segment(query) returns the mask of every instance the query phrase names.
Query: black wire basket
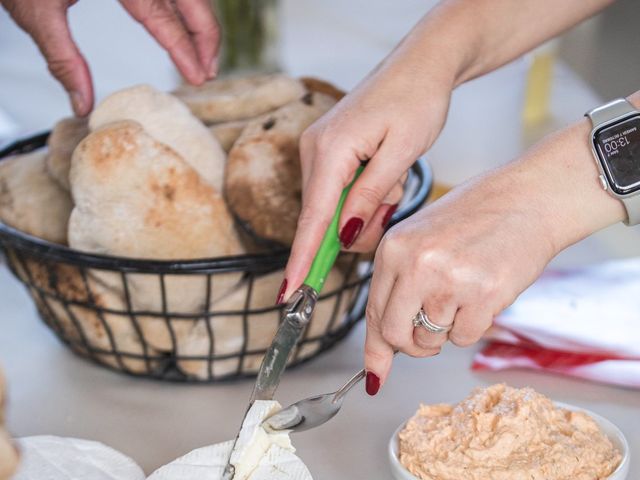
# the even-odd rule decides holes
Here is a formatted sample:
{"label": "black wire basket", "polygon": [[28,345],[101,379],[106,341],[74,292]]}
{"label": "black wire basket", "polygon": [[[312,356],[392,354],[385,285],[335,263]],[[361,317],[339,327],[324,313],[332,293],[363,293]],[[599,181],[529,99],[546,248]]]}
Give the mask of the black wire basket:
{"label": "black wire basket", "polygon": [[[180,261],[154,261],[89,254],[31,236],[0,222],[0,247],[13,274],[26,286],[42,319],[73,352],[103,366],[132,375],[163,380],[190,382],[216,382],[255,375],[280,321],[282,307],[273,304],[289,251],[285,249],[269,250],[264,253],[231,257]],[[371,271],[370,258],[343,252],[327,281],[313,317],[289,361],[289,366],[296,366],[334,347],[364,315]],[[406,181],[404,199],[389,225],[394,224],[417,211],[427,198],[432,184],[431,172],[424,159],[419,159],[412,168]],[[0,161],[9,156],[44,148],[48,135],[44,133],[14,143],[0,151]]]}

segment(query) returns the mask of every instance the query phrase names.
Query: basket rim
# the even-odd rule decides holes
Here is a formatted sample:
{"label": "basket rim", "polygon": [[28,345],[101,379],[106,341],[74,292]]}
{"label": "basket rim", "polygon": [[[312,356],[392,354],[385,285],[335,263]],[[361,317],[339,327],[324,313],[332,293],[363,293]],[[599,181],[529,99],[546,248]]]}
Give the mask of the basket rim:
{"label": "basket rim", "polygon": [[[286,248],[260,253],[221,257],[169,260],[145,259],[98,254],[85,252],[39,238],[14,228],[0,221],[0,247],[7,245],[25,252],[37,255],[47,260],[69,263],[97,269],[141,273],[202,273],[208,271],[222,272],[243,269],[266,271],[279,269],[286,264],[290,250]],[[389,223],[388,228],[413,214],[423,205],[432,189],[433,179],[432,171],[424,156],[420,156],[411,168],[411,172],[418,178],[418,187],[413,195],[394,215]],[[14,155],[32,152],[45,146],[51,131],[46,131],[18,140],[0,150],[0,161]]]}

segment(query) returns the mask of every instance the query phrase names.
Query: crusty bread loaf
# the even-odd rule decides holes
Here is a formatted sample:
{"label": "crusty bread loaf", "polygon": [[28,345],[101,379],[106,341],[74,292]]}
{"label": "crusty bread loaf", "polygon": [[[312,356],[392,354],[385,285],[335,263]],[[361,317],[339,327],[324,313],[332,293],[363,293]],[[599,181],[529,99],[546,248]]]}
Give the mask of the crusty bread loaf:
{"label": "crusty bread loaf", "polygon": [[115,92],[103,100],[91,114],[89,123],[92,131],[114,121],[132,120],[141,124],[147,134],[156,140],[170,147],[201,176],[204,181],[218,190],[222,191],[223,178],[226,155],[217,141],[200,121],[192,115],[183,103],[171,94],[159,91],[148,85],[139,85]]}
{"label": "crusty bread loaf", "polygon": [[0,480],[8,480],[16,470],[19,458],[18,452],[11,440],[8,433],[4,428],[4,408],[6,403],[5,384],[1,369],[0,372]]}
{"label": "crusty bread loaf", "polygon": [[69,172],[72,153],[81,140],[89,133],[88,123],[86,118],[71,117],[60,120],[53,128],[47,142],[48,148],[48,152],[46,164],[49,175],[64,189],[70,191],[69,178]]}
{"label": "crusty bread loaf", "polygon": [[44,149],[0,161],[0,218],[4,223],[29,234],[52,242],[65,244],[67,240],[67,224],[72,207],[71,199],[68,192],[58,185],[48,174],[46,168],[46,151]]}
{"label": "crusty bread loaf", "polygon": [[251,118],[273,110],[294,100],[301,97],[306,91],[304,85],[298,80],[282,74],[267,74],[262,75],[229,77],[217,79],[198,86],[184,85],[175,91],[175,95],[184,101],[195,115],[206,123],[224,122]]}
{"label": "crusty bread loaf", "polygon": [[260,237],[290,245],[293,239],[301,206],[301,172],[298,146],[300,136],[307,127],[333,106],[336,102],[335,98],[319,93],[309,93],[302,98],[290,103],[271,113],[251,121],[234,144],[229,154],[225,176],[225,194],[230,209]]}

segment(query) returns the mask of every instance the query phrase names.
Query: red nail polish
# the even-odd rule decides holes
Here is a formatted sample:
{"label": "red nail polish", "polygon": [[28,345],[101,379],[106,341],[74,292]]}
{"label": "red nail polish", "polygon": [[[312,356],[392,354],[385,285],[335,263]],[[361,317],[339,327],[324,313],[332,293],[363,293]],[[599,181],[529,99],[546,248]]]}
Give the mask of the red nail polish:
{"label": "red nail polish", "polygon": [[375,396],[378,392],[380,388],[380,380],[378,376],[371,372],[367,372],[366,377],[366,390],[367,394],[371,396]]}
{"label": "red nail polish", "polygon": [[350,248],[353,244],[357,238],[362,229],[364,222],[361,218],[357,217],[352,217],[344,226],[341,231],[339,237],[341,243],[344,248]]}
{"label": "red nail polish", "polygon": [[276,305],[279,305],[283,303],[284,297],[285,292],[288,284],[286,277],[281,284],[280,288],[278,292],[276,301]]}
{"label": "red nail polish", "polygon": [[389,206],[387,211],[384,216],[382,220],[382,229],[386,228],[390,221],[393,215],[396,211],[398,207],[398,203],[393,205]]}

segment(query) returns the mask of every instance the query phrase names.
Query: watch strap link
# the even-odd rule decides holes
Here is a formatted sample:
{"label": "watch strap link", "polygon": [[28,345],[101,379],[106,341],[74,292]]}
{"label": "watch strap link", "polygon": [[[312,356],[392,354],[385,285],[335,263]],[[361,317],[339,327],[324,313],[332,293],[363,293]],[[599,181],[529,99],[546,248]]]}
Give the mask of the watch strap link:
{"label": "watch strap link", "polygon": [[[589,117],[595,129],[614,122],[630,115],[637,114],[638,110],[626,99],[620,98],[596,108],[586,113],[586,116]],[[625,198],[619,198],[625,207],[627,214],[627,218],[624,223],[631,226],[636,225],[640,223],[640,194]]]}
{"label": "watch strap link", "polygon": [[617,120],[622,117],[632,114],[637,113],[637,111],[631,103],[625,99],[617,99],[594,109],[585,114],[591,119],[593,127],[599,127]]}

